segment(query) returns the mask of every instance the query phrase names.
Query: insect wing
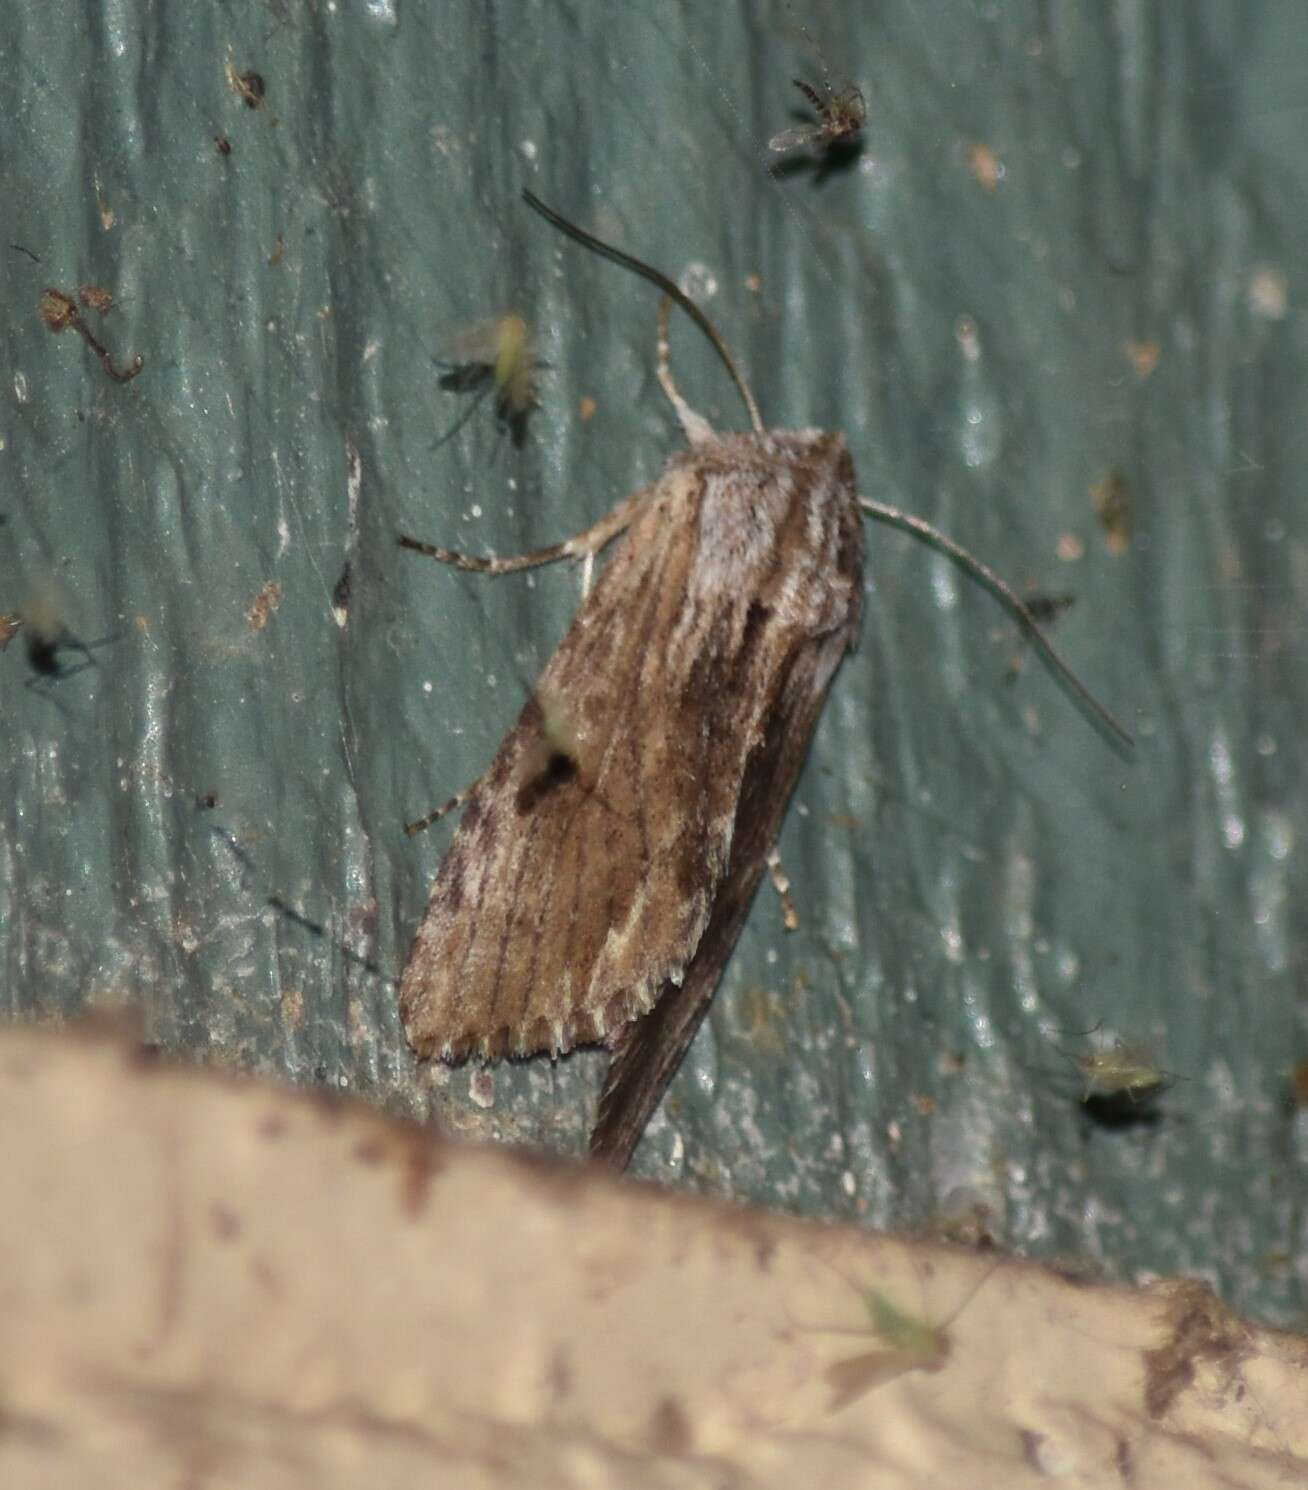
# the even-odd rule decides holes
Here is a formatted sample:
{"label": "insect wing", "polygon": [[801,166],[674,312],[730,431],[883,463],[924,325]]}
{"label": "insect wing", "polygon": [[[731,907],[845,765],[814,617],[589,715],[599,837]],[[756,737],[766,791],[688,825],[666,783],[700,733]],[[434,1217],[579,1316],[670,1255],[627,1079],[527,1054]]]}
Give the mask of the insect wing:
{"label": "insect wing", "polygon": [[823,132],[820,125],[810,123],[793,127],[782,131],[772,137],[769,142],[769,150],[778,153],[783,153],[807,146],[819,139]]}
{"label": "insect wing", "polygon": [[[862,537],[854,504],[852,467],[839,437],[820,435],[827,448],[807,462],[775,459],[770,473],[778,487],[791,490],[792,514],[778,530],[775,573],[753,589],[749,612],[754,633],[711,686],[724,704],[720,727],[734,734],[743,748],[734,769],[735,792],[730,861],[714,901],[711,919],[679,986],[670,983],[652,1009],[627,1027],[616,1044],[590,1145],[591,1156],[625,1167],[660,1097],[695,1034],[742,927],[800,771],[832,676],[857,627],[860,599]],[[787,567],[791,605],[777,604]],[[750,487],[748,462],[741,460],[738,474],[746,491]],[[820,566],[824,566],[822,597],[811,587]],[[805,436],[769,436],[764,441],[797,440]],[[793,602],[807,591],[807,604]]]}
{"label": "insect wing", "polygon": [[609,1068],[590,1145],[590,1154],[624,1168],[663,1092],[680,1063],[704,1015],[745,920],[804,759],[829,681],[848,640],[842,637],[837,648],[818,644],[797,650],[790,675],[773,699],[762,735],[747,760],[734,824],[730,865],[714,901],[711,919],[679,986],[669,984],[654,1006],[624,1030]]}
{"label": "insect wing", "polygon": [[[566,700],[576,735],[577,770],[541,791],[540,762],[550,755],[545,712],[531,700],[466,804],[462,821],[438,874],[402,978],[400,1004],[408,1038],[418,1053],[454,1058],[569,1050],[574,1044],[602,1038],[648,1002],[701,936],[726,850],[706,829],[695,777],[672,769],[676,747],[668,677],[647,647],[670,589],[678,588],[682,544],[641,542],[645,524],[665,521],[656,492],[574,619],[541,678],[536,696]],[[685,894],[699,863],[706,871],[699,893]],[[632,598],[616,605],[614,590],[631,585]]]}
{"label": "insect wing", "polygon": [[877,1350],[859,1354],[834,1363],[826,1368],[824,1376],[832,1391],[828,1411],[835,1412],[911,1370],[921,1366],[922,1362],[906,1352]]}
{"label": "insect wing", "polygon": [[446,334],[441,340],[441,359],[451,365],[481,365],[489,375],[494,369],[499,347],[499,320],[491,318],[458,328]]}

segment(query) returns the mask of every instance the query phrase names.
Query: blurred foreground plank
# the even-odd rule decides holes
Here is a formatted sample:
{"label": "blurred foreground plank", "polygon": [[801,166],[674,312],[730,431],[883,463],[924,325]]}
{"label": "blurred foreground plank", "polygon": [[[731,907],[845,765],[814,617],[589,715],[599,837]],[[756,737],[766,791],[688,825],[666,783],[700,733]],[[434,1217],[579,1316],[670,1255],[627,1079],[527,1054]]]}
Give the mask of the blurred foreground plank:
{"label": "blurred foreground plank", "polygon": [[[1198,1283],[1168,1283],[1144,1292],[1080,1285],[1017,1259],[796,1221],[614,1180],[600,1170],[444,1141],[362,1107],[151,1060],[119,1038],[10,1028],[0,1032],[0,1477],[3,1487],[214,1487],[617,1486],[1003,1486],[1252,1487],[1308,1483],[1308,1344],[1243,1324]],[[958,1311],[934,1354],[889,1335],[895,1316],[937,1326]]]}

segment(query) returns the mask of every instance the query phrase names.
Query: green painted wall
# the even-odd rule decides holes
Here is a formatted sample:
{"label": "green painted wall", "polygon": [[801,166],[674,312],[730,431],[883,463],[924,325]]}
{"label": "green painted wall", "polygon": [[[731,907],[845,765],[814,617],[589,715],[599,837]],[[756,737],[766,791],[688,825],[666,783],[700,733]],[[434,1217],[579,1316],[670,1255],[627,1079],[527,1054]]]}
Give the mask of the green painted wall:
{"label": "green painted wall", "polygon": [[[746,366],[770,421],[844,429],[866,493],[929,516],[1023,587],[1076,596],[1055,635],[1086,681],[1139,735],[1133,759],[1112,751],[1034,661],[989,598],[928,550],[887,529],[871,530],[863,643],[840,674],[782,838],[803,926],[788,936],[765,890],[699,1039],[637,1161],[639,1172],[811,1214],[918,1226],[961,1186],[989,1201],[1001,1236],[1037,1255],[1092,1254],[1111,1272],[1202,1270],[1238,1306],[1297,1321],[1308,1121],[1288,1101],[1290,1070],[1308,1051],[1302,991],[1306,540],[1304,245],[1308,238],[1308,10],[1287,0],[853,4],[279,3],[14,6],[0,65],[4,242],[0,247],[0,611],[53,597],[95,666],[31,689],[21,635],[0,660],[0,1002],[20,1019],[131,1005],[153,1039],[204,1060],[363,1093],[393,1109],[576,1150],[587,1128],[604,1058],[416,1074],[397,1026],[393,983],[451,826],[410,842],[400,826],[477,775],[577,604],[580,576],[564,568],[487,582],[397,551],[399,530],[475,550],[517,551],[576,531],[657,470],[679,436],[653,377],[654,293],[560,239],[517,202],[520,186],[695,286]],[[533,319],[551,370],[523,449],[498,438],[488,406],[438,451],[431,445],[462,409],[430,360],[452,330],[513,306]],[[863,155],[845,172],[770,171],[766,139],[793,121],[792,76],[822,77],[796,16],[870,101]],[[1155,1122],[1109,1132],[1085,1122],[1066,1048],[1095,1022],[1154,1042],[1178,1080]],[[41,290],[91,282],[111,288],[120,306],[93,327],[116,354],[147,359],[138,380],[115,386],[71,331],[55,339],[35,314]],[[692,332],[679,325],[673,354],[691,398],[722,425],[740,422],[732,391]],[[1130,495],[1134,525],[1124,552],[1111,553],[1090,493],[1116,472]],[[226,64],[264,76],[265,105],[250,111],[228,85]],[[344,626],[332,598],[347,560],[353,582]],[[326,936],[267,907],[280,895]]]}

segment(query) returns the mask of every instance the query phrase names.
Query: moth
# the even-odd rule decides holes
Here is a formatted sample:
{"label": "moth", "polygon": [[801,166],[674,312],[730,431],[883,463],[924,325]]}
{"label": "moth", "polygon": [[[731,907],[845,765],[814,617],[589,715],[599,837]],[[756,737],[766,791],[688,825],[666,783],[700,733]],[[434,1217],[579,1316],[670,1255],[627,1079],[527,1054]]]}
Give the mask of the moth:
{"label": "moth", "polygon": [[[498,576],[567,557],[587,561],[621,538],[486,772],[466,791],[409,828],[414,832],[459,804],[464,814],[433,885],[402,974],[399,1005],[407,1039],[418,1056],[453,1061],[563,1053],[580,1044],[603,1043],[613,1051],[590,1144],[590,1154],[623,1168],[703,1017],[766,867],[780,880],[774,844],[833,674],[857,635],[862,602],[863,511],[924,536],[994,589],[1078,697],[1127,738],[1067,669],[1010,586],[921,519],[858,496],[849,449],[839,432],[768,430],[728,348],[701,309],[662,273],[589,235],[524,191],[525,201],[561,231],[659,286],[657,375],[688,442],[652,484],[627,497],[590,529],[552,547],[510,558],[479,558],[401,536],[400,545],[465,570]],[[719,435],[680,395],[669,368],[667,321],[674,302],[706,333],[741,393],[752,428]]]}
{"label": "moth", "polygon": [[475,395],[466,412],[435,443],[434,449],[447,442],[465,424],[487,393],[494,390],[496,421],[518,449],[524,444],[530,415],[539,405],[539,372],[547,366],[537,356],[528,323],[517,313],[507,313],[485,323],[464,329],[450,338],[450,359],[439,362],[446,370],[438,381],[445,391]]}

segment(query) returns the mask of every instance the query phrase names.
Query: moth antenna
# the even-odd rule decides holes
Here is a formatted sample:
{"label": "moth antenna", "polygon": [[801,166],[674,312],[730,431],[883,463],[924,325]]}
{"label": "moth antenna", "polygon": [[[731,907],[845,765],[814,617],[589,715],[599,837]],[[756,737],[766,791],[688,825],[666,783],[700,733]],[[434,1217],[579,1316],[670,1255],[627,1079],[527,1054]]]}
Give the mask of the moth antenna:
{"label": "moth antenna", "polygon": [[859,497],[860,506],[875,518],[913,533],[944,552],[981,582],[1015,618],[1042,656],[1082,705],[1127,748],[1134,748],[1134,738],[1078,677],[1043,632],[1025,602],[996,572],[958,543],[921,518],[890,505]]}
{"label": "moth antenna", "polygon": [[747,409],[753,429],[764,434],[765,429],[753,396],[732,354],[720,334],[700,307],[666,275],[635,257],[606,243],[568,220],[545,204],[528,189],[524,187],[522,194],[524,201],[559,230],[598,254],[611,260],[652,282],[676,303],[701,329],[714,347],[741,395]]}
{"label": "moth antenna", "polygon": [[677,388],[670,368],[670,349],[668,335],[670,311],[674,301],[666,294],[659,298],[656,373],[665,394],[674,407],[688,442],[692,447],[715,437],[710,423],[689,405]]}

